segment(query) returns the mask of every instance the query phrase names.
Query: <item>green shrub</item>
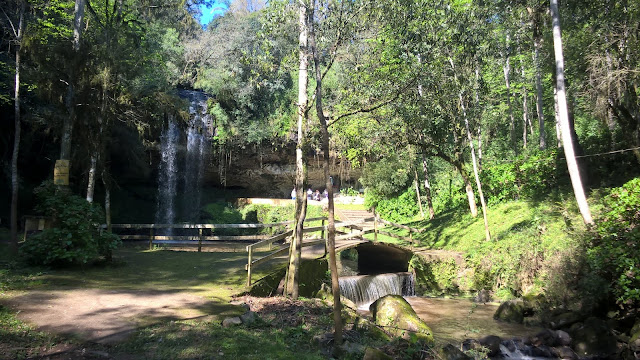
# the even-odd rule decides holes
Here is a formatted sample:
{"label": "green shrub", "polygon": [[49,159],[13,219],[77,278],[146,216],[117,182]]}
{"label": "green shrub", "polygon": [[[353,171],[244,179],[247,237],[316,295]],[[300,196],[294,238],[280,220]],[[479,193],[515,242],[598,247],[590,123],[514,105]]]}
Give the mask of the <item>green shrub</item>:
{"label": "green shrub", "polygon": [[538,198],[548,193],[557,187],[562,173],[558,173],[559,169],[564,169],[556,165],[557,155],[557,151],[554,149],[547,151],[521,155],[512,161],[504,163],[488,164],[484,167],[481,176],[482,185],[487,198],[490,203],[496,203],[523,198],[527,199]]}
{"label": "green shrub", "polygon": [[36,265],[61,266],[80,264],[86,264],[103,258],[110,261],[112,252],[120,243],[120,239],[112,233],[101,231],[100,225],[105,216],[97,204],[89,203],[79,196],[71,194],[65,191],[58,191],[52,182],[45,182],[34,191],[40,203],[37,209],[43,214],[53,218],[53,227],[28,238],[21,248],[21,252],[29,263]]}
{"label": "green shrub", "polygon": [[[277,206],[262,204],[249,204],[239,210],[246,222],[253,223],[278,223],[293,220],[295,215],[295,205]],[[322,208],[321,206],[307,206],[306,219],[327,216],[326,212]],[[265,228],[262,232],[268,234],[273,234],[285,231],[285,226],[278,226],[279,227]]]}
{"label": "green shrub", "polygon": [[413,188],[409,187],[397,197],[389,198],[382,197],[374,190],[368,190],[365,194],[365,206],[370,208],[374,207],[376,211],[382,218],[395,222],[404,222],[412,220],[419,212],[415,191]]}
{"label": "green shrub", "polygon": [[597,221],[596,234],[593,238],[591,245],[587,251],[588,260],[594,272],[611,284],[611,290],[618,303],[631,306],[640,304],[640,177],[628,182],[621,187],[613,189],[610,194],[603,199],[605,206],[609,210]]}

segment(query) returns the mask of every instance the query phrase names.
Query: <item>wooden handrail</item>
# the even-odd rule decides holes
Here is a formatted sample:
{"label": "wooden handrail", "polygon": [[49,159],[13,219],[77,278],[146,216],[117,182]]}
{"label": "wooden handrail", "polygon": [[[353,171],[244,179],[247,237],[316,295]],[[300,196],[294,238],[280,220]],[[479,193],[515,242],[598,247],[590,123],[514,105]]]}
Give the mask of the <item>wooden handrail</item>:
{"label": "wooden handrail", "polygon": [[394,223],[377,217],[377,221],[378,221],[386,225],[387,225],[400,228],[411,231],[412,232],[422,233],[424,230],[413,228],[406,225]]}
{"label": "wooden handrail", "polygon": [[[263,224],[261,223],[239,224],[154,224],[112,224],[112,229],[191,229],[228,229],[251,228],[265,228],[293,224],[293,219],[288,221],[273,223],[267,223]],[[305,219],[305,222],[326,220],[326,217],[317,217],[313,218]],[[102,224],[101,227],[106,229],[106,224]]]}

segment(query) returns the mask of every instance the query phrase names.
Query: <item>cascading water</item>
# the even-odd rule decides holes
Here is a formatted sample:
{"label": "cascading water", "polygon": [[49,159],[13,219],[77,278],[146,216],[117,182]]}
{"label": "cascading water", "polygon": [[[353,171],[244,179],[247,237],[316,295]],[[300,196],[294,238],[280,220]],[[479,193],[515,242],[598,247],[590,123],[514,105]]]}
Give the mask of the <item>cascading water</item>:
{"label": "cascading water", "polygon": [[401,273],[388,273],[376,275],[371,275],[349,276],[339,278],[339,284],[341,295],[354,302],[360,308],[367,308],[369,304],[384,296],[389,295],[415,296],[414,279],[413,274],[408,272]]}
{"label": "cascading water", "polygon": [[156,211],[155,222],[162,224],[173,224],[175,220],[175,196],[176,198],[178,172],[177,165],[177,149],[180,132],[173,116],[169,116],[168,128],[164,130],[161,136],[160,150],[162,158],[160,164],[157,208]]}
{"label": "cascading water", "polygon": [[[179,92],[180,96],[190,101],[190,121],[186,130],[181,130],[173,116],[169,117],[168,125],[161,135],[160,150],[162,157],[159,167],[158,184],[158,196],[155,222],[161,224],[173,224],[177,221],[184,222],[195,222],[199,221],[202,182],[205,169],[208,159],[208,139],[211,135],[212,120],[207,113],[207,95],[201,92],[184,90]],[[168,230],[165,235],[173,235]]]}
{"label": "cascading water", "polygon": [[205,94],[193,91],[184,91],[180,94],[190,99],[190,110],[191,118],[187,132],[187,138],[184,180],[183,215],[184,220],[190,222],[197,222],[199,219],[199,211],[201,199],[201,184],[208,154],[207,149],[207,137],[211,124],[210,116],[207,112],[207,98]]}

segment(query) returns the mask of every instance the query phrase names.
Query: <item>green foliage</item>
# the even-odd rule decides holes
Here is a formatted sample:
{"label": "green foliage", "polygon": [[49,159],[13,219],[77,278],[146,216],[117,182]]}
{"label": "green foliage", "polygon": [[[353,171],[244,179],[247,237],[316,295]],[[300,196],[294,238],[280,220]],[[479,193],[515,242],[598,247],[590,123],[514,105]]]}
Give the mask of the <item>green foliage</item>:
{"label": "green foliage", "polygon": [[[295,205],[280,206],[276,206],[260,204],[249,204],[240,210],[244,219],[248,222],[269,223],[275,223],[293,220],[295,216]],[[322,208],[321,206],[307,206],[307,211],[306,218],[313,218],[327,216],[326,212]],[[271,234],[279,233],[285,231],[285,226],[279,226],[265,229],[261,231]]]}
{"label": "green foliage", "polygon": [[595,273],[611,284],[611,291],[617,302],[629,306],[640,304],[640,177],[628,182],[621,187],[612,189],[610,194],[602,200],[608,209],[597,222],[596,235],[587,251],[588,259]]}
{"label": "green foliage", "polygon": [[381,196],[373,190],[369,190],[365,192],[365,207],[375,207],[376,211],[382,218],[395,222],[405,222],[410,220],[417,216],[419,212],[415,191],[412,187],[408,188],[397,197],[389,198],[389,199]]}
{"label": "green foliage", "polygon": [[406,189],[411,180],[410,166],[408,162],[404,161],[395,155],[390,155],[376,162],[367,163],[363,170],[363,175],[360,181],[367,189],[368,191],[372,191],[384,198],[391,198],[400,194]]}
{"label": "green foliage", "polygon": [[21,248],[21,252],[29,263],[37,265],[56,266],[64,266],[90,263],[101,259],[110,260],[112,252],[120,244],[120,240],[116,235],[101,230],[100,226],[104,218],[104,214],[98,205],[88,203],[85,199],[62,190],[57,190],[52,182],[46,182],[34,191],[40,202],[39,209],[43,214],[53,218],[53,227],[33,236],[28,238]]}
{"label": "green foliage", "polygon": [[521,199],[537,199],[549,193],[558,186],[559,169],[563,165],[557,163],[557,149],[546,151],[520,155],[511,161],[486,165],[481,174],[483,189],[488,202],[493,203]]}

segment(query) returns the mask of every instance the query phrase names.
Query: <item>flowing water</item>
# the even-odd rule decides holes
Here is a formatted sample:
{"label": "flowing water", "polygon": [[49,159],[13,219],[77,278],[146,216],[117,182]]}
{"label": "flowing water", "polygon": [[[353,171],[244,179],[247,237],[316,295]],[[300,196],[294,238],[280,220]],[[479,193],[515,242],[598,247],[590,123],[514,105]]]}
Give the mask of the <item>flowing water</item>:
{"label": "flowing water", "polygon": [[362,310],[368,310],[370,304],[382,297],[388,295],[394,295],[411,296],[415,295],[413,274],[408,272],[402,273],[389,273],[374,275],[345,276],[339,278],[339,283],[341,295],[352,301]]}
{"label": "flowing water", "polygon": [[[155,222],[159,224],[173,224],[177,222],[198,222],[200,215],[201,193],[204,172],[209,158],[208,146],[211,133],[212,122],[211,117],[207,113],[207,95],[201,92],[182,90],[178,95],[189,100],[190,120],[186,129],[180,129],[174,116],[169,117],[167,128],[163,130],[160,141],[161,160],[159,165],[158,180],[158,195]],[[171,229],[167,229],[163,234],[172,235]]]}
{"label": "flowing water", "polygon": [[[173,224],[175,221],[175,200],[177,188],[178,169],[177,168],[177,153],[178,143],[180,136],[180,131],[173,117],[169,117],[168,126],[163,132],[161,139],[160,149],[161,153],[161,161],[159,167],[158,192],[158,203],[156,211],[155,222],[163,224]],[[169,236],[172,229],[168,229]]]}
{"label": "flowing water", "polygon": [[437,342],[457,344],[468,338],[478,338],[489,335],[495,335],[505,339],[535,335],[542,329],[533,327],[527,327],[523,325],[500,322],[492,318],[499,305],[494,304],[479,304],[467,299],[456,299],[430,298],[414,296],[406,298],[421,319],[427,323],[433,332]]}
{"label": "flowing water", "polygon": [[[404,296],[420,318],[426,322],[432,330],[436,341],[443,344],[447,343],[458,344],[462,343],[465,339],[478,338],[488,335],[495,335],[505,339],[535,335],[541,328],[526,327],[522,325],[505,323],[494,320],[493,315],[498,308],[497,304],[479,304],[467,299],[452,299],[420,297],[415,295],[413,274],[409,272],[402,273],[388,273],[376,275],[341,276],[339,280],[341,295],[357,304],[359,313],[368,314],[370,305],[377,299],[390,294]],[[505,348],[503,354],[507,353]]]}

